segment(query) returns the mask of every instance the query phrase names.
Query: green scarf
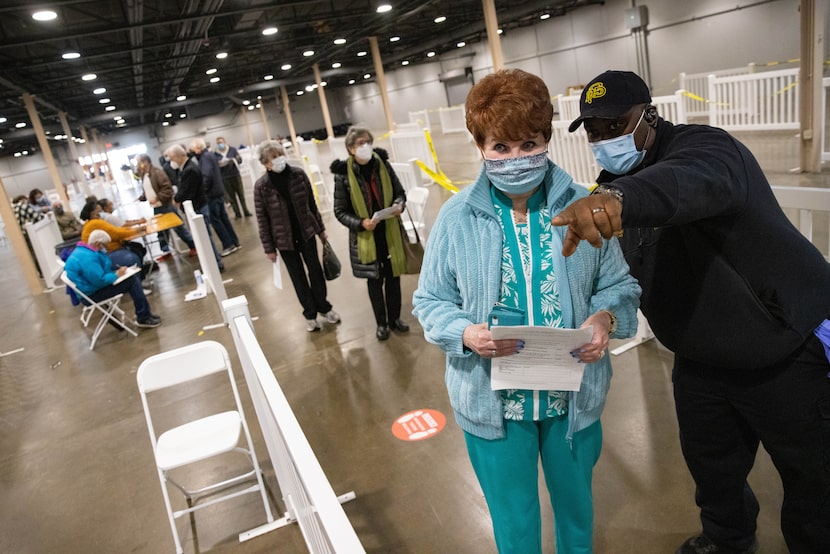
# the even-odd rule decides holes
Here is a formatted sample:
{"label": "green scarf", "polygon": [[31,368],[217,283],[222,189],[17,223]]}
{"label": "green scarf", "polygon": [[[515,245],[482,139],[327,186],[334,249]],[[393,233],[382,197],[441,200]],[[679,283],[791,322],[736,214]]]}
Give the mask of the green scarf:
{"label": "green scarf", "polygon": [[[386,220],[385,230],[387,246],[391,260],[393,276],[398,276],[404,273],[406,269],[406,261],[403,249],[401,229],[399,218]],[[371,218],[354,166],[354,159],[351,155],[347,161],[351,203],[356,214],[362,219]],[[364,230],[357,233],[358,256],[361,263],[367,264],[377,261],[376,244],[375,246],[374,231]],[[374,152],[373,156],[377,161],[381,183],[382,207],[389,207],[393,199],[391,179],[385,164]]]}

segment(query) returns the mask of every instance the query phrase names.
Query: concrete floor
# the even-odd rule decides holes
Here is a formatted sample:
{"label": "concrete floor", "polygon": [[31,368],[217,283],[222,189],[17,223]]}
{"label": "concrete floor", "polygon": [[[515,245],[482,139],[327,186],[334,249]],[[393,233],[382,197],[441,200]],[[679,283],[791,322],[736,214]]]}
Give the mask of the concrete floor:
{"label": "concrete floor", "polygon": [[[159,553],[174,552],[135,381],[136,368],[146,356],[200,340],[213,339],[226,345],[243,382],[230,333],[226,328],[203,331],[201,326],[222,321],[213,298],[184,303],[184,294],[193,288],[194,261],[178,256],[161,264],[149,302],[165,322],[159,329],[141,330],[137,339],[106,329],[94,351],[88,350],[89,336],[62,289],[32,297],[27,291],[11,248],[0,246],[2,330],[0,352],[26,347],[22,352],[0,358],[0,553]],[[344,507],[367,552],[484,554],[495,552],[487,509],[468,461],[461,433],[453,421],[443,381],[444,356],[426,341],[410,311],[416,276],[403,276],[404,314],[413,330],[378,343],[364,282],[353,278],[346,266],[342,276],[329,284],[329,298],[344,320],[339,326],[324,325],[322,332],[308,334],[293,289],[276,290],[271,283],[271,267],[260,249],[255,218],[233,220],[245,248],[225,259],[228,296],[246,295],[263,350],[336,493],[354,491],[358,497]],[[672,355],[653,340],[614,358],[615,376],[603,418],[604,446],[594,477],[596,521],[596,553],[670,553],[699,527],[693,485],[680,454],[670,381]],[[240,544],[236,534],[265,522],[255,494],[198,512],[190,525],[185,519],[178,524],[187,552],[243,553],[307,551],[296,524]],[[779,527],[780,481],[767,455],[761,451],[750,480],[761,503],[759,537],[762,554],[786,553]],[[774,184],[827,186],[827,175],[803,176],[787,172],[797,164],[797,140],[788,134],[770,137],[746,136],[747,143],[765,153],[763,161]],[[431,439],[409,443],[394,438],[390,429],[395,418],[418,407],[439,410],[449,419],[446,429]],[[470,180],[478,173],[477,153],[462,136],[436,133],[435,140],[443,170],[456,181]],[[248,416],[278,514],[284,509],[249,402]],[[329,213],[324,217],[335,249],[347,264],[346,231]],[[545,553],[554,552],[550,509],[543,500]],[[429,207],[432,219],[447,193],[433,184]]]}

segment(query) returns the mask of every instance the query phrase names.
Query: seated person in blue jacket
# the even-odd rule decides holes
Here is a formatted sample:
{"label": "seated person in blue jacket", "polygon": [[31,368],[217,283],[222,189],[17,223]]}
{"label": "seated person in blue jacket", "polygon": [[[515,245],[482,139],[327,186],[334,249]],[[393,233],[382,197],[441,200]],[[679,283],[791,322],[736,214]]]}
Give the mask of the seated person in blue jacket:
{"label": "seated person in blue jacket", "polygon": [[116,280],[127,272],[127,267],[123,266],[113,269],[111,261],[106,252],[106,246],[112,239],[106,231],[96,229],[90,233],[87,242],[80,242],[66,261],[65,270],[69,278],[74,282],[78,289],[95,302],[101,301],[121,293],[129,294],[134,304],[137,326],[146,328],[157,327],[161,324],[161,318],[153,314],[142,287],[139,272],[115,285]]}

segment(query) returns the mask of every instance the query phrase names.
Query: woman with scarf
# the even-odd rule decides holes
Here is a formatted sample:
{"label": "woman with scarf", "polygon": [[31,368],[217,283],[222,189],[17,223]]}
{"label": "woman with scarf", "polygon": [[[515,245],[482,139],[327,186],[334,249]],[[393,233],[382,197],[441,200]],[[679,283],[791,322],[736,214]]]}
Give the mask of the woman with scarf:
{"label": "woman with scarf", "polygon": [[[589,193],[546,157],[553,113],[548,89],[540,78],[520,70],[503,70],[483,78],[471,90],[465,102],[467,125],[485,161],[476,181],[448,200],[441,210],[427,244],[419,282],[413,298],[414,311],[424,329],[426,339],[446,351],[446,383],[456,420],[464,432],[468,453],[488,505],[499,553],[541,554],[542,550],[538,468],[540,459],[555,518],[556,553],[589,554],[593,551],[592,473],[603,443],[600,420],[612,374],[607,350],[609,339],[631,337],[636,330],[639,287],[630,274],[615,237],[596,249],[584,242],[570,258],[561,256],[564,229],[551,227],[551,218],[565,206]],[[498,311],[515,314],[513,324],[568,329],[592,327],[590,341],[569,352],[585,368],[577,390],[510,389],[491,382],[492,360],[516,355],[524,346],[522,339],[493,339],[487,320],[496,306]]]}
{"label": "woman with scarf", "polygon": [[[406,198],[404,190],[397,176],[389,164],[386,151],[373,148],[373,134],[366,128],[354,126],[348,130],[344,143],[350,155],[346,161],[336,160],[329,166],[335,178],[334,213],[337,219],[349,229],[350,259],[354,276],[367,279],[368,292],[377,326],[376,333],[377,340],[384,341],[389,338],[390,328],[402,332],[407,332],[410,326],[401,319],[401,293],[400,276],[406,270],[406,261],[402,243],[401,223],[399,217],[405,206]],[[394,207],[393,217],[386,219],[376,219],[372,216],[381,209]]]}

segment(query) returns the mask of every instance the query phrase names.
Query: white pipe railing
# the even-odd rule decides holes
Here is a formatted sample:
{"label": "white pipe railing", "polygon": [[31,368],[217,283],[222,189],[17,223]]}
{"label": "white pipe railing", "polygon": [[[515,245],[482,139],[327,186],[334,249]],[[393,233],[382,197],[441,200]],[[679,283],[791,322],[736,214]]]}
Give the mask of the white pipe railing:
{"label": "white pipe railing", "polygon": [[[818,248],[830,262],[830,189],[811,187],[797,187],[771,186],[773,192],[780,205],[785,211],[797,210],[797,216],[791,219],[800,232]],[[827,221],[827,233],[820,235],[814,234],[814,224],[821,213]]]}
{"label": "white pipe railing", "polygon": [[684,106],[687,117],[708,117],[709,113],[709,108],[707,104],[708,86],[708,78],[711,74],[717,77],[721,77],[750,74],[755,72],[755,64],[750,63],[746,66],[698,73],[690,73],[680,72],[678,79],[679,88],[689,93],[684,98]]}
{"label": "white pipe railing", "polygon": [[309,551],[314,554],[357,554],[366,553],[340,503],[355,499],[354,491],[338,497],[334,492],[294,414],[255,336],[245,296],[239,296],[223,302],[224,315],[228,321],[254,407],[286,509],[285,516],[240,536],[240,540],[247,540],[295,522],[299,525]]}
{"label": "white pipe railing", "polygon": [[708,76],[709,124],[730,131],[799,130],[798,89],[799,68],[788,69],[744,75],[722,77]]}

